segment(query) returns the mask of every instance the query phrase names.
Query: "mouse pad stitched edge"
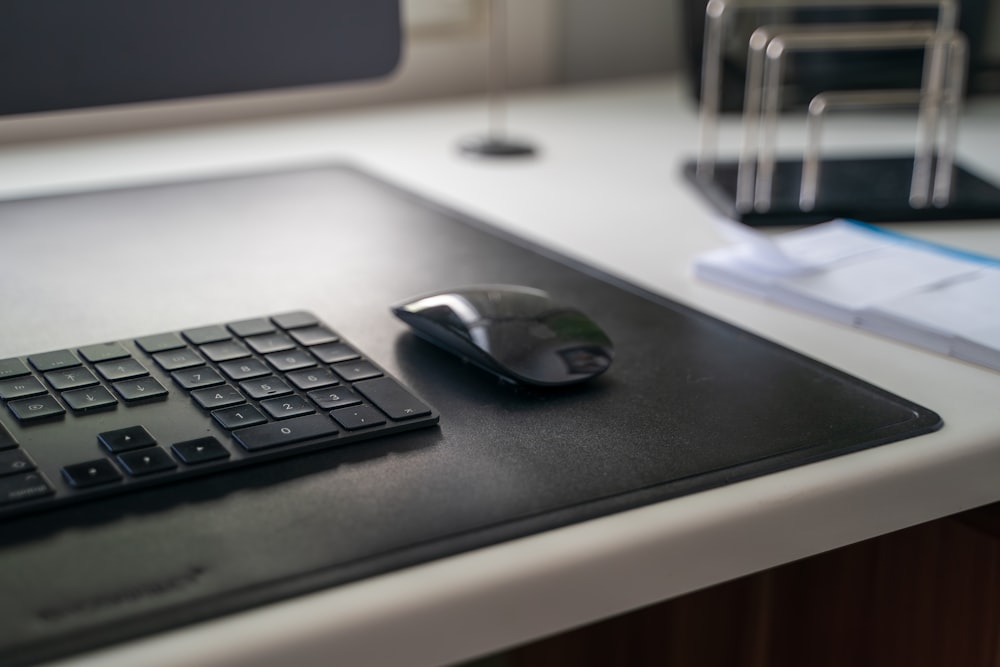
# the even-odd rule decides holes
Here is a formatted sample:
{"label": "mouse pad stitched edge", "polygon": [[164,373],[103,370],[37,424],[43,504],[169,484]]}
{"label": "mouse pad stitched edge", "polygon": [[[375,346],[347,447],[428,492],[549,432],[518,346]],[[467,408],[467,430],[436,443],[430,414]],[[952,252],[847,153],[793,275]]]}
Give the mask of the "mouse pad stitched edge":
{"label": "mouse pad stitched edge", "polygon": [[[330,281],[335,314],[303,302],[388,368],[442,413],[440,427],[130,495],[126,501],[111,499],[7,522],[0,544],[0,619],[0,663],[27,664],[177,626],[548,529],[939,429],[941,421],[935,413],[771,342],[433,203],[350,167],[336,166],[1,203],[0,212],[14,226],[20,214],[42,205],[67,213],[96,233],[112,233],[138,210],[173,225],[172,233],[197,230],[207,214],[233,226],[268,225],[280,214],[287,232],[337,238],[337,273],[316,275]],[[534,285],[594,316],[616,344],[616,360],[609,373],[576,388],[552,390],[511,387],[417,338],[392,316],[387,307],[411,295],[462,284],[495,282]],[[362,295],[332,285],[334,275],[356,275]],[[227,206],[237,199],[246,219],[229,222]]]}

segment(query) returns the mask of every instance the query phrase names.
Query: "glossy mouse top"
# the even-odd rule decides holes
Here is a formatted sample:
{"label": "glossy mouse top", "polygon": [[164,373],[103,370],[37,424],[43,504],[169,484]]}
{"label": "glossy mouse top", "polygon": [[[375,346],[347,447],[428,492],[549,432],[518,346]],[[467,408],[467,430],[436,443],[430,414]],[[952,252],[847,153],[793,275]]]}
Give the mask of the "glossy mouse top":
{"label": "glossy mouse top", "polygon": [[505,379],[535,385],[552,386],[578,383],[607,371],[614,356],[613,345],[603,330],[591,319],[579,310],[555,303],[546,292],[528,287],[508,285],[485,285],[433,293],[393,307],[392,311],[421,337]]}

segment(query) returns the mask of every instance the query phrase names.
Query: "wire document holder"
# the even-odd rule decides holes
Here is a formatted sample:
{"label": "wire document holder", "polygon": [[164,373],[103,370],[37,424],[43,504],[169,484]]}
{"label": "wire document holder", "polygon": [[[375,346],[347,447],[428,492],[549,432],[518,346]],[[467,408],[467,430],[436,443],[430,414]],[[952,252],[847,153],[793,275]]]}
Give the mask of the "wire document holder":
{"label": "wire document holder", "polygon": [[[685,176],[726,215],[750,225],[799,224],[846,217],[875,221],[1000,218],[1000,189],[955,164],[956,143],[967,68],[967,39],[957,30],[958,0],[708,0],[701,76],[700,145],[697,160],[684,165]],[[832,90],[816,93],[806,111],[806,144],[800,158],[776,157],[778,118],[782,110],[782,90],[789,57],[799,52],[896,50],[923,49],[924,59],[920,89]],[[837,10],[864,7],[937,9],[937,21],[830,22],[815,24],[758,25],[749,36],[742,120],[742,144],[737,161],[719,158],[719,124],[724,42],[732,14],[744,9],[810,9]],[[916,108],[917,130],[913,155],[821,158],[822,127],[831,111],[895,108]]]}

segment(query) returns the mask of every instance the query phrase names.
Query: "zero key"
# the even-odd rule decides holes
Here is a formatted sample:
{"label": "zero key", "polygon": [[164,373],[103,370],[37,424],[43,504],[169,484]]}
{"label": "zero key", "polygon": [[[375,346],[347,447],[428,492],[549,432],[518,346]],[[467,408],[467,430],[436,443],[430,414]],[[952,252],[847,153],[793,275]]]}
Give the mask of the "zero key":
{"label": "zero key", "polygon": [[233,436],[247,451],[255,451],[292,444],[314,438],[330,436],[336,434],[338,430],[332,419],[323,415],[310,415],[239,429],[233,432]]}

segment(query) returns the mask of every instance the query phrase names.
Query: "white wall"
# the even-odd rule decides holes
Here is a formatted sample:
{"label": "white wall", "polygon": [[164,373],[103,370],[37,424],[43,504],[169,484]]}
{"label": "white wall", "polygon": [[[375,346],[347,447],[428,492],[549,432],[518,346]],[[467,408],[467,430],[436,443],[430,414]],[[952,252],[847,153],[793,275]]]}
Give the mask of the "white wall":
{"label": "white wall", "polygon": [[572,82],[596,79],[661,73],[678,67],[680,60],[679,32],[680,20],[680,0],[564,0],[561,19],[563,30],[560,51],[561,79]]}

